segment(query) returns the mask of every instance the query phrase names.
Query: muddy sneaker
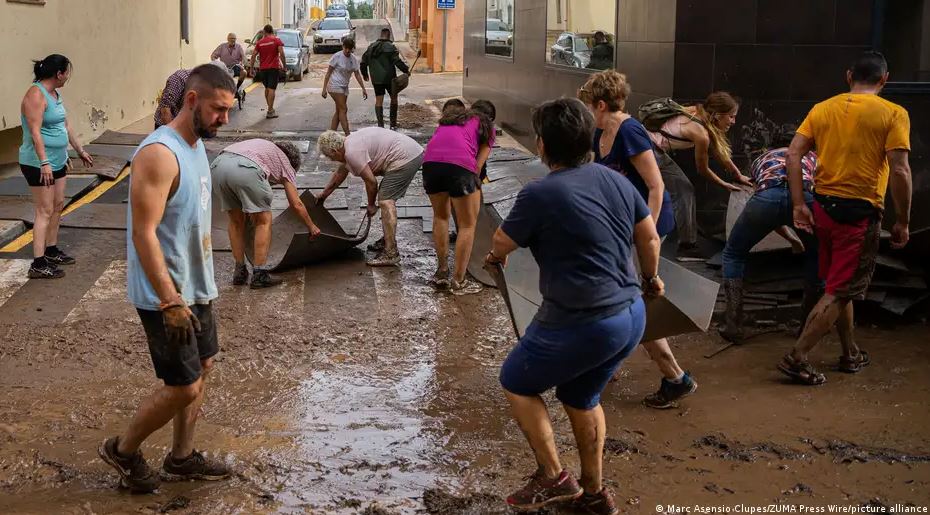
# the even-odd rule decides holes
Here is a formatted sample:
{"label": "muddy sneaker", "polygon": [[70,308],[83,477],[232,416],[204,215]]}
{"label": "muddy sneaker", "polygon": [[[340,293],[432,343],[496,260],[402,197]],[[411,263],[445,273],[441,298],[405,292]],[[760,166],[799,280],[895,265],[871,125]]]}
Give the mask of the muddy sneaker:
{"label": "muddy sneaker", "polygon": [[266,117],[268,119],[278,118],[278,116],[275,110],[273,109],[271,109],[267,112]]}
{"label": "muddy sneaker", "polygon": [[466,277],[462,282],[459,282],[454,279],[451,280],[451,290],[454,295],[463,295],[474,294],[482,291],[483,287],[482,285]]}
{"label": "muddy sneaker", "polygon": [[680,384],[673,383],[664,378],[662,379],[660,388],[656,393],[648,396],[643,399],[643,404],[649,407],[657,409],[665,409],[678,407],[678,400],[695,392],[698,385],[692,378],[689,373],[686,372]]}
{"label": "muddy sneaker", "polygon": [[437,269],[432,278],[430,282],[436,289],[441,290],[448,290],[451,285],[449,274],[449,270]]}
{"label": "muddy sneaker", "polygon": [[249,276],[249,271],[247,265],[243,264],[236,264],[235,267],[232,282],[233,285],[244,285],[248,282]]}
{"label": "muddy sneaker", "polygon": [[380,252],[384,251],[385,245],[384,239],[383,237],[368,245],[367,248],[369,251]]}
{"label": "muddy sneaker", "polygon": [[400,258],[399,253],[395,252],[390,254],[383,252],[366,262],[368,266],[377,267],[399,266],[400,262]]}
{"label": "muddy sneaker", "polygon": [[528,477],[529,481],[524,487],[508,496],[506,500],[507,504],[516,510],[525,511],[538,510],[549,504],[576,499],[583,494],[583,490],[571,473],[564,469],[556,479],[545,479],[540,470]]}
{"label": "muddy sneaker", "polygon": [[44,258],[34,260],[28,271],[28,277],[31,279],[55,279],[65,277],[65,271],[60,269],[56,265],[45,258]]}
{"label": "muddy sneaker", "polygon": [[603,487],[597,494],[589,494],[585,492],[581,497],[579,497],[572,502],[571,507],[575,511],[597,515],[614,515],[619,513],[619,510],[610,491]]}
{"label": "muddy sneaker", "polygon": [[56,247],[49,247],[46,249],[45,256],[46,260],[56,265],[72,265],[76,263],[75,259]]}
{"label": "muddy sneaker", "polygon": [[258,289],[276,286],[283,283],[283,279],[272,275],[267,270],[261,269],[253,269],[252,279],[250,285],[250,289]]}
{"label": "muddy sneaker", "polygon": [[116,451],[119,437],[113,437],[104,441],[98,449],[98,454],[102,460],[114,468],[119,473],[121,486],[128,488],[134,493],[151,493],[159,487],[160,481],[155,471],[149,467],[141,452],[137,451],[130,457],[119,456]]}
{"label": "muddy sneaker", "polygon": [[194,449],[192,453],[189,457],[179,460],[174,459],[170,453],[165,457],[163,464],[163,473],[166,479],[174,481],[181,480],[202,480],[213,481],[225,479],[229,477],[231,473],[229,467],[224,463],[218,460],[205,457],[204,455]]}

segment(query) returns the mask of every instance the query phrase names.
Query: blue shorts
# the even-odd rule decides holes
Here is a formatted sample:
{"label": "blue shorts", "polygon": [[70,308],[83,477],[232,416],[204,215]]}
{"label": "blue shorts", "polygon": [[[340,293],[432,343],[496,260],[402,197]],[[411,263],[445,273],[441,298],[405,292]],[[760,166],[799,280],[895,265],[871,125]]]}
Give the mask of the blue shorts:
{"label": "blue shorts", "polygon": [[556,386],[556,397],[564,404],[575,409],[588,410],[599,405],[601,393],[622,362],[635,348],[642,338],[645,327],[645,307],[642,298],[637,298],[633,303],[616,314],[596,321],[573,326],[553,328],[542,326],[535,321],[531,323],[523,337],[501,365],[500,382],[506,390],[517,395],[536,396]]}

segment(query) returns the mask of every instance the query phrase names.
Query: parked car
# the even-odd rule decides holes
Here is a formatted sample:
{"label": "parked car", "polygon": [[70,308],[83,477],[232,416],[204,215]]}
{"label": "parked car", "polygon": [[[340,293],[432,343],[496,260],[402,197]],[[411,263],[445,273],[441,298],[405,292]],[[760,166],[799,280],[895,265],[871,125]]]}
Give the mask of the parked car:
{"label": "parked car", "polygon": [[326,13],[326,18],[339,18],[347,20],[350,20],[350,16],[348,10],[344,8],[336,8],[335,6],[331,6]]}
{"label": "parked car", "polygon": [[513,32],[511,27],[499,19],[489,17],[486,21],[486,47],[485,52],[488,54],[512,56],[513,40]]}
{"label": "parked car", "polygon": [[310,47],[305,40],[303,31],[294,29],[283,29],[277,31],[276,36],[281,39],[285,46],[284,50],[285,56],[285,65],[289,74],[299,81],[303,79],[303,74],[309,70],[310,52]]}
{"label": "parked car", "polygon": [[[309,71],[310,53],[310,48],[302,31],[294,29],[278,29],[275,34],[284,43],[285,65],[288,75],[299,81],[303,79],[303,74]],[[245,65],[248,76],[254,75],[254,70],[248,69],[254,49],[254,45],[265,35],[260,30],[254,38],[245,41],[248,45],[246,52]],[[260,57],[256,57],[256,66],[260,65]]]}
{"label": "parked car", "polygon": [[346,37],[355,37],[355,28],[349,20],[341,18],[327,18],[322,21],[317,29],[313,33],[313,53],[319,53],[324,50],[335,52],[339,51],[342,46],[342,39]]}
{"label": "parked car", "polygon": [[584,37],[572,32],[563,32],[558,37],[555,44],[550,47],[550,63],[582,68],[586,68],[590,62],[591,58],[591,49],[587,41]]}

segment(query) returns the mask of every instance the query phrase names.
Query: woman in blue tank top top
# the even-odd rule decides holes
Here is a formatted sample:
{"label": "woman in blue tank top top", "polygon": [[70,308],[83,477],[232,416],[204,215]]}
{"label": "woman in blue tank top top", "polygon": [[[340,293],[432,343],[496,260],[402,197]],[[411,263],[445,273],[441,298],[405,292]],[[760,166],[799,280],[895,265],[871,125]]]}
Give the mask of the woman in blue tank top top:
{"label": "woman in blue tank top top", "polygon": [[66,84],[70,77],[72,67],[70,62],[65,56],[53,54],[34,64],[35,81],[25,94],[21,108],[21,119],[23,140],[19,153],[19,162],[23,175],[31,188],[35,209],[33,248],[34,260],[28,272],[29,278],[61,278],[65,273],[57,266],[74,264],[75,260],[57,247],[59,221],[64,202],[67,169],[69,165],[68,147],[69,142],[86,166],[92,166],[93,161],[90,155],[85,151],[68,124],[64,105],[58,90]]}

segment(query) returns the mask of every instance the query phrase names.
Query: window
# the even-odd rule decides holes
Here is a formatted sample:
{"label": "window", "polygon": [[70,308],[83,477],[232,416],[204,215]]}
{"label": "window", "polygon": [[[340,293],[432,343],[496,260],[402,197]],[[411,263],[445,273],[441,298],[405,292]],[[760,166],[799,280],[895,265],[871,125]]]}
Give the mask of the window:
{"label": "window", "polygon": [[350,29],[350,25],[348,21],[341,19],[325,19],[319,26],[319,30],[338,30],[342,29],[346,30]]}
{"label": "window", "polygon": [[614,67],[614,47],[616,20],[616,0],[547,0],[547,28],[546,62],[551,64],[584,69],[601,70]]}
{"label": "window", "polygon": [[873,17],[876,21],[872,26],[872,44],[875,49],[883,52],[889,64],[890,76],[889,86],[902,87],[901,83],[925,89],[930,81],[930,1],[922,0],[873,0]]}
{"label": "window", "polygon": [[494,55],[511,58],[513,57],[514,24],[514,0],[487,0],[487,8],[485,42],[485,54]]}

